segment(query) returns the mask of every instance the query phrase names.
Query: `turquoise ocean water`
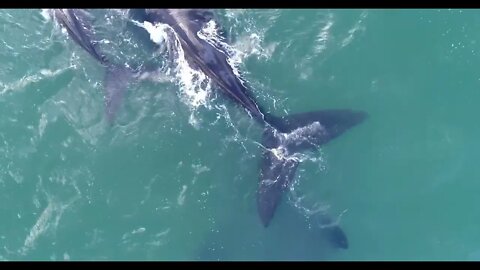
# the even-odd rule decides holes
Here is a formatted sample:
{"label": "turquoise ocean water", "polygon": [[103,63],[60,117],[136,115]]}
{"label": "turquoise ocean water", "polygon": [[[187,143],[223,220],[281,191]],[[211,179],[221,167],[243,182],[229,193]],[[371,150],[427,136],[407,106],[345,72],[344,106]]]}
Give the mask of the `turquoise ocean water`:
{"label": "turquoise ocean water", "polygon": [[[151,30],[164,39],[155,48],[134,31],[147,32],[129,21],[124,10],[94,10],[96,35],[100,46],[115,62],[136,66],[146,64],[159,67],[152,80],[139,81],[130,85],[115,123],[109,126],[104,115],[103,90],[104,69],[69,38],[44,10],[0,10],[0,224],[0,260],[454,260],[480,260],[479,160],[480,42],[480,10],[218,10],[218,22],[225,30],[235,62],[260,104],[277,115],[325,109],[353,109],[369,112],[367,120],[314,152],[307,153],[270,226],[262,227],[256,208],[256,189],[258,185],[262,128],[240,108],[216,93],[216,88],[181,62],[181,53],[174,54],[172,66],[162,52],[176,50],[163,29]],[[334,249],[321,233],[316,217],[320,213],[329,213],[348,236],[349,249]]]}

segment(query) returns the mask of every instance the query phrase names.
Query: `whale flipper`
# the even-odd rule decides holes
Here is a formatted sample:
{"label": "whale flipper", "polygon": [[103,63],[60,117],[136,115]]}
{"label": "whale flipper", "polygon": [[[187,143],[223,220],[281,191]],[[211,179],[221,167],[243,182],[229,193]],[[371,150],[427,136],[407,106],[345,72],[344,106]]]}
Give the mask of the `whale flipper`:
{"label": "whale flipper", "polygon": [[266,227],[268,226],[281,199],[283,192],[289,187],[290,183],[294,176],[299,163],[299,161],[292,159],[284,159],[280,158],[274,153],[268,150],[263,153],[260,180],[259,186],[257,192],[257,208],[262,224]]}
{"label": "whale flipper", "polygon": [[106,68],[104,84],[104,94],[105,98],[106,114],[108,122],[112,124],[115,118],[115,115],[120,106],[126,89],[132,79],[136,77],[136,73],[129,68],[111,62],[100,49],[95,39],[93,23],[95,19],[89,12],[81,9],[54,9],[53,12],[55,18],[67,31],[70,37],[90,55]]}
{"label": "whale flipper", "polygon": [[264,132],[262,140],[262,144],[266,149],[263,154],[262,159],[260,179],[257,194],[257,209],[264,227],[268,226],[281,199],[283,193],[291,184],[300,160],[294,155],[308,149],[316,149],[320,146],[339,136],[347,130],[363,121],[367,116],[366,112],[349,110],[323,110],[297,114],[281,117],[267,116],[271,124],[276,126],[267,126]]}
{"label": "whale flipper", "polygon": [[135,73],[131,70],[125,67],[119,66],[110,66],[107,70],[105,77],[104,84],[104,92],[105,106],[107,121],[111,124],[114,122],[116,114],[122,104],[124,95],[127,88],[130,83],[135,77]]}
{"label": "whale flipper", "polygon": [[92,23],[93,20],[89,17],[85,11],[78,9],[54,9],[53,12],[55,18],[66,30],[71,38],[80,46],[94,58],[98,61],[103,65],[108,65],[108,60],[104,54],[100,52],[94,37],[95,37],[94,31]]}
{"label": "whale flipper", "polygon": [[340,226],[336,224],[332,224],[331,218],[329,216],[323,215],[320,218],[319,224],[321,227],[323,235],[325,235],[326,238],[333,247],[337,248],[348,249],[349,245],[347,236],[343,230]]}

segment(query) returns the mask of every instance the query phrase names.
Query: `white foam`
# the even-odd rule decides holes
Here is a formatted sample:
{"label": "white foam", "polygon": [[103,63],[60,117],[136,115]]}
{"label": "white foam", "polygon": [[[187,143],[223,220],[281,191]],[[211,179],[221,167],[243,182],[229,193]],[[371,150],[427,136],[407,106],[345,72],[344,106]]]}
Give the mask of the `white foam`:
{"label": "white foam", "polygon": [[350,44],[352,41],[354,37],[357,32],[365,32],[366,28],[364,25],[364,21],[366,18],[368,13],[365,11],[364,11],[360,14],[360,18],[355,24],[348,32],[348,36],[345,38],[343,40],[341,44],[342,47],[344,47]]}
{"label": "white foam", "polygon": [[238,67],[241,65],[244,58],[244,54],[240,51],[231,46],[225,42],[218,32],[218,26],[214,20],[210,20],[210,21],[206,23],[204,27],[199,31],[198,36],[226,54],[227,58],[227,62],[230,66],[235,75],[239,78],[241,82],[243,82]]}
{"label": "white foam", "polygon": [[174,68],[166,70],[168,74],[173,71],[176,84],[180,86],[180,90],[179,95],[182,102],[188,106],[191,112],[189,123],[193,126],[199,128],[200,121],[195,117],[195,113],[199,107],[211,108],[209,101],[210,93],[210,79],[202,72],[191,67],[187,61],[179,40],[176,34],[169,25],[160,23],[153,25],[147,21],[142,24],[136,23],[149,32],[151,40],[160,45],[166,45],[167,53],[174,57]]}
{"label": "white foam", "polygon": [[168,242],[167,241],[166,239],[170,231],[170,228],[168,228],[163,231],[159,233],[155,234],[155,236],[153,240],[147,243],[148,244],[152,246],[159,246],[163,245]]}
{"label": "white foam", "polygon": [[44,18],[46,22],[49,22],[52,18],[52,10],[50,9],[41,9],[40,13],[43,18]]}
{"label": "white foam", "polygon": [[270,151],[280,160],[291,160],[301,162],[308,160],[316,162],[319,159],[303,153],[297,152],[293,153],[289,153],[288,146],[293,144],[298,145],[302,143],[310,141],[310,135],[314,134],[318,134],[320,132],[325,132],[325,128],[318,122],[314,122],[310,124],[299,128],[294,130],[289,133],[282,133],[274,130],[276,136],[280,140],[278,148],[266,149]]}
{"label": "white foam", "polygon": [[[191,112],[189,119],[189,123],[198,129],[201,123],[196,114],[199,108],[203,108],[212,109],[211,100],[212,100],[211,81],[204,73],[191,67],[186,58],[179,39],[173,30],[169,25],[160,23],[154,25],[149,22],[134,22],[135,24],[149,32],[151,40],[156,43],[165,47],[170,55],[174,57],[174,65],[173,69],[169,69],[165,72],[171,73],[175,79],[175,83],[180,87],[179,96],[181,101],[188,106]],[[198,37],[206,41],[226,54],[228,63],[231,67],[235,75],[243,82],[239,69],[245,58],[253,54],[265,55],[265,57],[269,57],[273,51],[274,47],[270,47],[268,53],[261,48],[262,36],[251,32],[249,38],[243,42],[255,44],[253,46],[247,45],[247,51],[240,50],[226,43],[219,34],[217,25],[215,21],[211,20],[205,24],[203,28],[197,33]]]}
{"label": "white foam", "polygon": [[35,223],[31,229],[24,242],[24,252],[33,247],[36,240],[40,235],[44,234],[51,224],[50,220],[54,219],[54,215],[58,210],[58,206],[54,203],[50,201],[48,205],[44,210]]}
{"label": "white foam", "polygon": [[333,20],[333,14],[329,13],[327,17],[327,21],[325,25],[321,29],[321,30],[317,36],[316,43],[314,50],[315,55],[322,53],[326,48],[327,47],[327,43],[331,34],[330,35],[330,30],[334,23]]}
{"label": "white foam", "polygon": [[168,26],[169,25],[161,24],[157,24],[153,25],[153,24],[147,21],[143,22],[143,24],[137,23],[139,22],[134,21],[134,23],[143,28],[150,34],[150,39],[154,42],[158,44],[162,44],[166,39],[166,30]]}
{"label": "white foam", "polygon": [[185,192],[187,191],[187,187],[188,186],[184,185],[183,184],[182,189],[177,199],[177,203],[180,205],[183,205],[185,201]]}

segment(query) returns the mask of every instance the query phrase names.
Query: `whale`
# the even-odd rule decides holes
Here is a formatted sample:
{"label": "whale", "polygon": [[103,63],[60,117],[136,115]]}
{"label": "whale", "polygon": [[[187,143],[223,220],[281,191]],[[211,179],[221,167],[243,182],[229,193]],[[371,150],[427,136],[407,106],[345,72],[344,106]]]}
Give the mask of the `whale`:
{"label": "whale", "polygon": [[113,124],[116,114],[120,107],[127,88],[129,84],[134,78],[138,78],[141,73],[126,66],[113,63],[99,47],[95,36],[95,32],[93,28],[93,22],[95,18],[87,11],[80,9],[54,9],[50,11],[54,18],[67,32],[69,37],[89,55],[105,68],[104,89],[104,94],[105,112],[108,123]]}
{"label": "whale", "polygon": [[[295,157],[295,153],[316,149],[336,138],[348,130],[364,121],[369,116],[365,111],[346,109],[334,109],[305,112],[282,116],[276,116],[263,109],[253,96],[249,86],[234,71],[232,67],[228,62],[228,53],[221,48],[199,37],[198,32],[211,20],[215,19],[214,11],[207,9],[135,9],[130,12],[138,20],[143,20],[155,24],[160,23],[170,25],[179,40],[186,58],[191,65],[199,69],[211,79],[223,96],[242,107],[252,118],[264,127],[262,143],[265,149],[263,152],[257,194],[257,210],[261,221],[265,228],[269,225],[280,202],[283,194],[291,184],[301,160]],[[339,239],[339,245],[346,246],[347,241],[343,233],[337,228],[330,228],[334,233],[335,238]]]}
{"label": "whale", "polygon": [[[246,111],[251,118],[264,128],[261,140],[262,149],[256,198],[257,211],[261,224],[265,227],[269,226],[284,195],[291,185],[301,161],[297,154],[318,149],[366,120],[370,116],[365,111],[349,109],[331,109],[301,112],[279,116],[264,109],[256,100],[248,83],[238,75],[228,61],[228,51],[200,37],[198,33],[210,21],[216,19],[214,11],[207,9],[129,9],[129,19],[157,24],[167,24],[175,32],[187,60],[191,67],[201,71],[210,78],[215,87],[223,97]],[[109,121],[113,121],[115,113],[118,109],[127,84],[136,73],[132,70],[112,63],[98,48],[93,40],[93,33],[89,14],[80,9],[55,9],[54,14],[56,19],[67,31],[70,37],[90,55],[106,68],[105,91],[106,114]],[[325,230],[336,247],[348,248],[348,239],[339,225],[332,224]],[[325,215],[320,222],[324,225],[332,219]]]}

